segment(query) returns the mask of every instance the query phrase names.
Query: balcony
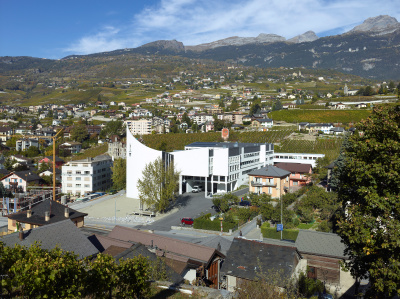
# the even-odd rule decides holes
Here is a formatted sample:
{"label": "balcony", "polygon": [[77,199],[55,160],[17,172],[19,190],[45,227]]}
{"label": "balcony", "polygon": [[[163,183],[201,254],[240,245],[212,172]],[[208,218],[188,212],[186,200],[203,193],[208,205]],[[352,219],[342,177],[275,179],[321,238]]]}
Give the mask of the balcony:
{"label": "balcony", "polygon": [[251,181],[251,186],[254,187],[275,187],[277,186],[276,183],[263,182],[259,182]]}

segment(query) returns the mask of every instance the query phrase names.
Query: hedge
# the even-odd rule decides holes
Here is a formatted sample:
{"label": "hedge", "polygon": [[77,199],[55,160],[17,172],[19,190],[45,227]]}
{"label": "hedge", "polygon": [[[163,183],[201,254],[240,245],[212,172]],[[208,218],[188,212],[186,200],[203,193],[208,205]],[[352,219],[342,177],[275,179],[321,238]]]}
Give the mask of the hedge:
{"label": "hedge", "polygon": [[[281,237],[281,232],[277,232],[276,227],[269,227],[265,226],[270,224],[266,223],[261,226],[261,231],[263,235],[264,238],[280,239]],[[296,241],[299,231],[298,229],[284,229],[283,232],[283,239]]]}
{"label": "hedge", "polygon": [[[205,219],[201,217],[194,219],[194,221],[193,228],[198,229],[208,230],[219,231],[221,230],[221,224],[220,220],[214,219],[216,220]],[[235,223],[223,221],[223,231],[228,233],[230,229],[234,230],[237,229],[237,224]]]}

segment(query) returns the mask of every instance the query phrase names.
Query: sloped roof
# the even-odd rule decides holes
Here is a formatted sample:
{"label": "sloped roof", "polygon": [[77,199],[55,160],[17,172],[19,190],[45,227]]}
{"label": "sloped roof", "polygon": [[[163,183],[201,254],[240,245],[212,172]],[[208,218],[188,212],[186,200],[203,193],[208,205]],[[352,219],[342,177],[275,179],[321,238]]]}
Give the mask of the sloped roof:
{"label": "sloped roof", "polygon": [[320,232],[308,230],[300,230],[297,238],[295,244],[297,248],[300,253],[306,253],[318,255],[334,257],[339,258],[345,258],[344,251],[346,247],[341,241],[341,237],[337,234],[331,233]]}
{"label": "sloped roof", "polygon": [[295,163],[276,163],[275,166],[281,169],[286,170],[292,173],[309,173],[310,169],[312,166],[311,164]]}
{"label": "sloped roof", "polygon": [[[36,205],[31,208],[32,214],[30,218],[27,217],[27,211],[22,211],[14,214],[6,215],[10,219],[18,221],[16,222],[28,223],[41,226],[50,224],[65,220],[65,209],[67,207],[57,202],[47,199]],[[86,213],[82,213],[75,210],[69,207],[69,219],[71,220],[79,217],[83,217],[89,215]],[[50,211],[51,209],[50,220],[45,222],[45,212]]]}
{"label": "sloped roof", "polygon": [[100,252],[102,252],[106,250],[111,246],[118,247],[126,249],[129,248],[134,245],[133,243],[119,240],[114,238],[107,237],[102,235],[94,234],[88,238],[92,243],[99,251]]}
{"label": "sloped roof", "polygon": [[260,271],[266,272],[271,269],[283,271],[283,275],[290,276],[295,268],[295,263],[297,256],[297,252],[295,246],[283,246],[268,244],[256,241],[252,241],[239,238],[235,238],[227,254],[227,257],[222,265],[221,272],[227,275],[253,280],[255,279]]}
{"label": "sloped roof", "polygon": [[24,171],[17,171],[11,172],[5,176],[1,178],[1,180],[14,174],[23,180],[29,182],[34,181],[41,180],[41,177],[31,170],[26,170]]}
{"label": "sloped roof", "polygon": [[15,233],[1,237],[0,241],[4,242],[6,246],[13,246],[17,244],[28,247],[32,245],[36,242],[40,242],[41,249],[51,250],[57,246],[66,251],[71,251],[78,255],[80,259],[87,257],[90,257],[98,253],[97,249],[77,227],[69,220],[66,220],[28,230],[23,232],[24,236],[23,240],[19,240],[19,233]]}
{"label": "sloped roof", "polygon": [[257,170],[255,170],[249,173],[248,175],[255,175],[271,177],[285,177],[291,174],[291,172],[279,168],[271,165],[269,165],[267,166]]}
{"label": "sloped roof", "polygon": [[[124,259],[133,258],[138,256],[141,255],[145,257],[149,258],[149,260],[154,262],[157,261],[157,257],[155,253],[150,252],[143,244],[139,243],[131,247],[116,255],[114,256],[118,263],[120,259]],[[167,278],[168,281],[173,283],[176,284],[180,283],[184,280],[183,277],[176,272],[170,267],[166,264],[165,267]]]}
{"label": "sloped roof", "polygon": [[199,261],[208,265],[215,255],[224,257],[224,255],[215,249],[167,237],[130,228],[119,226],[115,226],[113,230],[107,236],[124,241],[128,241],[136,243],[141,243],[146,246],[157,246],[157,248],[170,253],[181,256],[188,257],[191,259]]}

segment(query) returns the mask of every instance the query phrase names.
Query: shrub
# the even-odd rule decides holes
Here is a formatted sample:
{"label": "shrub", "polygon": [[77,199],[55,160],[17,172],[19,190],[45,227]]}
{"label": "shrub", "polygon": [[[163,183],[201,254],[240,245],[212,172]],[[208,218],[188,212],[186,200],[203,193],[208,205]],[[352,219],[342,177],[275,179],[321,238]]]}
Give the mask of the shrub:
{"label": "shrub", "polygon": [[[195,219],[194,220],[193,228],[198,229],[211,230],[216,231],[220,231],[221,229],[221,224],[220,220],[216,219],[213,220],[200,217]],[[223,231],[227,233],[230,229],[234,230],[238,228],[236,223],[224,220],[223,223]]]}
{"label": "shrub", "polygon": [[[269,223],[264,223],[261,228],[261,232],[262,232],[264,238],[280,239],[281,237],[281,232],[277,232],[276,227],[268,227]],[[297,229],[284,229],[283,232],[283,239],[296,241],[299,230]]]}

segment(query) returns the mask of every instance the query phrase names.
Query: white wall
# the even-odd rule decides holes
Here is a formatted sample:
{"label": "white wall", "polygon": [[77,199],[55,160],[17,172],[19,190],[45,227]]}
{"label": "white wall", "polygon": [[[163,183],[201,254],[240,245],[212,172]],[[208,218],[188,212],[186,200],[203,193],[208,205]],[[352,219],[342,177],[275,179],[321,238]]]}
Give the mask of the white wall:
{"label": "white wall", "polygon": [[214,175],[223,176],[228,176],[229,172],[229,149],[227,148],[214,148],[213,167],[213,173]]}
{"label": "white wall", "polygon": [[179,151],[170,153],[174,156],[174,162],[176,170],[180,171],[180,175],[191,176],[197,176],[208,177],[209,173],[209,148],[198,148],[198,149]]}
{"label": "white wall", "polygon": [[146,146],[137,140],[131,133],[127,127],[127,136],[126,159],[126,196],[129,198],[139,198],[139,193],[137,187],[137,181],[142,178],[142,173],[147,163],[154,162],[158,158],[162,158],[162,152],[157,150],[152,149]]}

